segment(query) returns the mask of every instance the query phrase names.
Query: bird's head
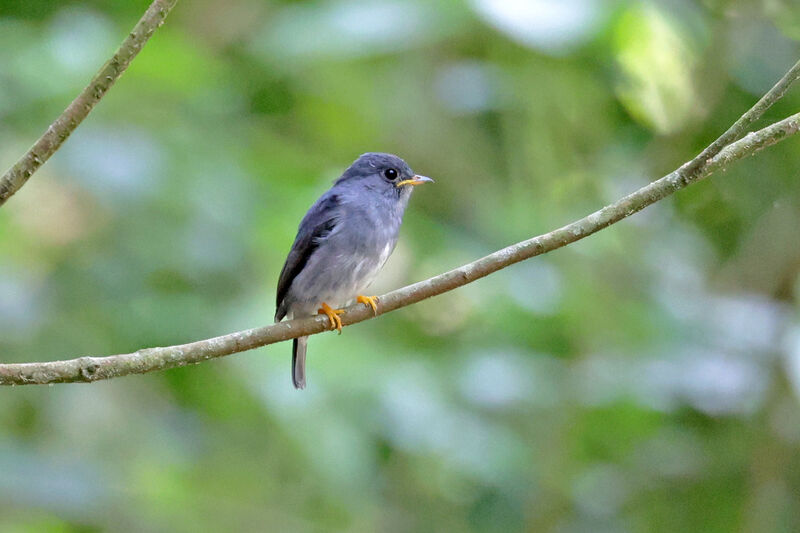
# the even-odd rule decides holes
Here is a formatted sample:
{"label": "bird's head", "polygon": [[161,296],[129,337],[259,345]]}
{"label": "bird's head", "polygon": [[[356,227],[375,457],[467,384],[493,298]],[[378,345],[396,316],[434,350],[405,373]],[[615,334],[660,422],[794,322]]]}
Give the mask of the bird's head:
{"label": "bird's head", "polygon": [[399,198],[408,198],[412,189],[417,185],[434,182],[431,178],[415,174],[404,160],[394,155],[385,153],[365,153],[358,158],[335,183],[352,183],[383,194],[389,196],[395,196]]}

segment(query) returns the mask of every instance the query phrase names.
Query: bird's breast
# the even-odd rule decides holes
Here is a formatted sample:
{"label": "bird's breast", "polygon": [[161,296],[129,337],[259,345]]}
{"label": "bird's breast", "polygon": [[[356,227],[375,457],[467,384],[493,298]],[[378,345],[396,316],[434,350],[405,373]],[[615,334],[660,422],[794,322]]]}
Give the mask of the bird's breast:
{"label": "bird's breast", "polygon": [[398,236],[401,217],[390,211],[382,210],[377,204],[349,204],[342,210],[334,230],[321,241],[303,270],[294,281],[289,294],[295,302],[292,307],[297,316],[313,313],[322,301],[336,307],[344,305],[363,293],[374,280],[394,249]]}

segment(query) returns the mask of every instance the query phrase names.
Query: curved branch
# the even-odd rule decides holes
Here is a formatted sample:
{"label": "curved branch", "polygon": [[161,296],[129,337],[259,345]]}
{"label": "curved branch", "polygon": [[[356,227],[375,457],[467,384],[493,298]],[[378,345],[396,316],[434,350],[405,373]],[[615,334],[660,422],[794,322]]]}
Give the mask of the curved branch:
{"label": "curved branch", "polygon": [[0,179],[0,207],[26,183],[29,178],[58,150],[63,143],[86,117],[127,68],[158,27],[162,25],[167,16],[178,0],[154,0],[142,17],[111,58],[97,73],[79,95],[75,98],[58,118],[54,121],[34,144]]}
{"label": "curved branch", "polygon": [[757,120],[778,100],[782,97],[788,89],[800,76],[800,61],[798,61],[763,97],[720,136],[691,161],[681,168],[684,173],[690,174],[696,171],[709,160],[716,155],[725,147],[738,139],[747,130],[748,126]]}
{"label": "curved branch", "polygon": [[[454,270],[391,292],[379,298],[381,313],[389,312],[455,289],[523,260],[560,248],[594,233],[633,214],[687,186],[704,178],[717,169],[795,134],[800,128],[800,112],[756,132],[749,133],[742,140],[729,144],[736,139],[776,101],[781,98],[788,88],[800,75],[800,63],[798,61],[776,85],[722,135],[693,159],[671,173],[604,208],[561,228],[505,248]],[[192,364],[298,337],[320,333],[328,329],[327,317],[315,316],[242,331],[181,345],[143,349],[133,353],[98,357],[83,357],[62,361],[0,364],[0,385],[43,384],[69,382],[89,382],[137,373],[143,373]],[[349,306],[341,316],[343,326],[373,318],[371,312],[362,305]]]}
{"label": "curved branch", "polygon": [[[726,147],[687,177],[681,171],[686,165],[608,206],[564,227],[513,245],[451,271],[391,292],[379,298],[379,311],[383,314],[460,287],[523,260],[560,248],[594,233],[633,214],[723,167],[793,135],[800,129],[800,112],[754,133]],[[98,357],[84,357],[63,361],[8,364],[0,364],[0,385],[41,384],[67,382],[89,382],[138,373],[143,373],[192,364],[301,336],[316,334],[330,329],[327,317],[315,316],[242,331],[181,345],[143,349],[133,353]],[[373,318],[371,310],[360,304],[348,307],[341,317],[345,326]]]}

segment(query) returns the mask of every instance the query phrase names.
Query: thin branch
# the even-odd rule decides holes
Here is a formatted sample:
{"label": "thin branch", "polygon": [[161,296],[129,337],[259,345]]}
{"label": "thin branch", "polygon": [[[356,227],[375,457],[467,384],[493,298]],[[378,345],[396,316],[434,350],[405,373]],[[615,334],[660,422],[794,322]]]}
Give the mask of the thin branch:
{"label": "thin branch", "polygon": [[[379,311],[383,314],[460,287],[523,260],[560,248],[594,233],[633,214],[723,167],[793,135],[800,129],[800,113],[753,133],[728,146],[687,178],[677,170],[608,206],[564,227],[505,248],[454,270],[391,292],[379,298]],[[320,333],[330,328],[327,317],[315,316],[242,331],[181,345],[143,349],[133,353],[98,357],[84,357],[63,361],[8,364],[0,364],[0,385],[40,384],[70,382],[89,382],[138,373],[143,373],[192,364],[302,336]],[[348,307],[341,317],[345,326],[373,318],[372,311],[360,304]]]}
{"label": "thin branch", "polygon": [[[796,133],[800,127],[800,113],[748,135],[735,143],[729,144],[737,138],[776,101],[781,98],[788,88],[800,75],[800,62],[797,62],[777,84],[721,136],[694,158],[671,173],[610,205],[579,220],[551,232],[510,246],[459,268],[386,294],[379,299],[382,314],[455,289],[523,260],[560,248],[594,233],[633,214],[687,186],[702,179],[714,171]],[[327,317],[316,316],[233,333],[187,344],[143,349],[133,353],[98,357],[83,357],[62,361],[0,364],[0,385],[39,384],[70,382],[89,382],[137,373],[143,373],[191,364],[306,335],[321,333],[329,328]],[[372,318],[371,312],[362,305],[350,306],[341,317],[344,326]]]}
{"label": "thin branch", "polygon": [[752,123],[759,119],[772,105],[782,97],[788,89],[800,76],[800,61],[798,61],[763,97],[719,137],[702,151],[699,155],[679,169],[683,175],[690,175],[715,156],[725,147],[741,137]]}
{"label": "thin branch", "polygon": [[86,117],[127,68],[158,27],[160,27],[178,0],[154,0],[142,17],[120,46],[112,58],[106,62],[90,82],[34,144],[0,179],[0,207],[26,183],[29,178],[58,150],[63,143]]}

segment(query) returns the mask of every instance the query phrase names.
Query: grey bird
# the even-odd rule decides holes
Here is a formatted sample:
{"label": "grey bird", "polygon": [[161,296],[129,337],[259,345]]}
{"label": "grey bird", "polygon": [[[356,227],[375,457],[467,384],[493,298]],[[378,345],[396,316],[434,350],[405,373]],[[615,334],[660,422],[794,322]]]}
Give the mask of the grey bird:
{"label": "grey bird", "polygon": [[[354,300],[370,306],[377,315],[377,299],[362,294],[375,278],[395,247],[402,219],[414,186],[434,181],[428,177],[416,175],[401,157],[384,153],[367,153],[360,156],[311,207],[299,225],[298,232],[281,272],[277,289],[275,321],[311,316],[318,313],[327,315],[332,328],[341,331],[341,307]],[[292,377],[295,388],[304,389],[306,384],[306,352],[308,337],[294,338],[292,357]]]}

